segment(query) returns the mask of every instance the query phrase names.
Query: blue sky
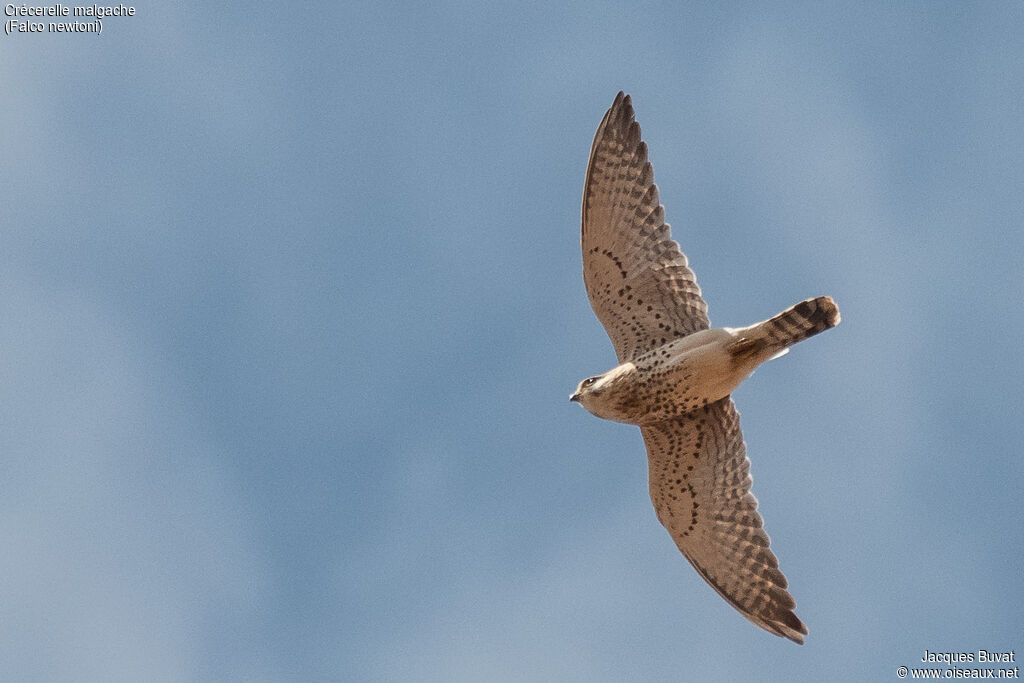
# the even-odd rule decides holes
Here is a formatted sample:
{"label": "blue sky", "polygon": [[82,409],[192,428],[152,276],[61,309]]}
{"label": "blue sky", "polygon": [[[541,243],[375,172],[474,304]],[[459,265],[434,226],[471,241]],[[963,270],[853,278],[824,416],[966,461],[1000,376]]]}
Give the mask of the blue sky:
{"label": "blue sky", "polygon": [[[929,651],[1024,650],[1021,484],[1024,266],[1024,7],[1019,3],[577,3],[506,6],[465,3],[142,4],[132,18],[106,19],[103,35],[0,35],[0,321],[0,672],[6,680],[896,680],[895,671]],[[587,156],[596,125],[620,88],[632,94],[672,228],[698,275],[715,325],[748,325],[811,295],[832,294],[844,323],[761,369],[736,392],[762,514],[810,635],[802,648],[760,631],[732,610],[690,568],[656,520],[647,495],[643,444],[636,428],[599,421],[565,399],[579,380],[614,365],[613,350],[588,305],[580,276],[579,205]]]}

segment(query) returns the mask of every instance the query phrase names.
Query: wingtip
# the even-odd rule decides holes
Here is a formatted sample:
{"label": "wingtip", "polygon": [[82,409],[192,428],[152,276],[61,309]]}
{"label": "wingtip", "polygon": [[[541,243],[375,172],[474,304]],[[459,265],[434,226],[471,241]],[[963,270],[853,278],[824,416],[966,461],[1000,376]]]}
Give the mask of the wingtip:
{"label": "wingtip", "polygon": [[788,612],[783,618],[784,622],[778,625],[782,631],[781,635],[799,645],[804,645],[804,637],[808,634],[808,630],[805,624],[792,612]]}
{"label": "wingtip", "polygon": [[805,637],[809,632],[806,626],[793,611],[789,611],[769,617],[765,615],[758,615],[745,612],[741,609],[740,611],[753,623],[768,632],[779,637],[789,640],[799,645],[803,645]]}
{"label": "wingtip", "polygon": [[609,110],[609,115],[613,112],[620,112],[622,117],[627,121],[633,121],[635,116],[630,95],[620,90],[616,96]]}
{"label": "wingtip", "polygon": [[752,613],[745,610],[734,602],[729,602],[739,610],[748,620],[771,634],[790,640],[796,644],[803,645],[805,636],[809,633],[807,627],[791,609],[785,611],[777,610],[774,614]]}

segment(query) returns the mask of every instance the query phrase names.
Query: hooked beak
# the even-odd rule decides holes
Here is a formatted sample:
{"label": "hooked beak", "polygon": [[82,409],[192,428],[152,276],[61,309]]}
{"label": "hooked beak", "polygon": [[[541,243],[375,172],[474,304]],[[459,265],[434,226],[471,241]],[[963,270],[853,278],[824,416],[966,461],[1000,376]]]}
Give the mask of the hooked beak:
{"label": "hooked beak", "polygon": [[579,393],[574,393],[570,396],[569,400],[573,402],[579,402],[580,397]]}

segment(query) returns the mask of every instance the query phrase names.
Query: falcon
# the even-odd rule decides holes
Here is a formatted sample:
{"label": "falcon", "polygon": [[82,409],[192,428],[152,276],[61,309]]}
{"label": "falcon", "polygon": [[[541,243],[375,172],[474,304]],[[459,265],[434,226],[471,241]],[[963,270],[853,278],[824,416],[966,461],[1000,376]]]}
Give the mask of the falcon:
{"label": "falcon", "polygon": [[630,97],[620,92],[597,129],[590,155],[583,194],[581,239],[584,282],[592,308],[611,339],[620,365],[582,381],[570,398],[599,418],[638,425],[647,447],[650,495],[658,518],[692,566],[730,604],[758,627],[801,644],[808,630],[794,612],[795,604],[758,512],[739,417],[730,393],[762,363],[786,353],[790,346],[840,323],[840,314],[832,298],[824,296],[806,300],[764,321],[740,328],[711,328],[699,285],[678,243],[672,238]]}

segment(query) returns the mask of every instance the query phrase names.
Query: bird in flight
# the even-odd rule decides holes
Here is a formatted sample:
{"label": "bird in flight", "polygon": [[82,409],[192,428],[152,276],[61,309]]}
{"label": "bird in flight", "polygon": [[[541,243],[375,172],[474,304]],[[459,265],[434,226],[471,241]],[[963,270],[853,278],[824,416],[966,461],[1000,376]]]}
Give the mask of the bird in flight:
{"label": "bird in flight", "polygon": [[598,127],[591,151],[583,193],[581,241],[585,287],[592,307],[612,341],[620,364],[608,371],[582,380],[570,398],[598,417],[640,426],[648,455],[650,495],[658,518],[689,562],[722,597],[756,626],[801,644],[808,629],[793,611],[796,606],[769,542],[751,489],[750,465],[731,392],[762,363],[786,353],[790,346],[840,323],[839,309],[829,296],[805,300],[767,320],[741,328],[711,328],[699,286],[678,243],[672,239],[630,98],[620,92]]}

